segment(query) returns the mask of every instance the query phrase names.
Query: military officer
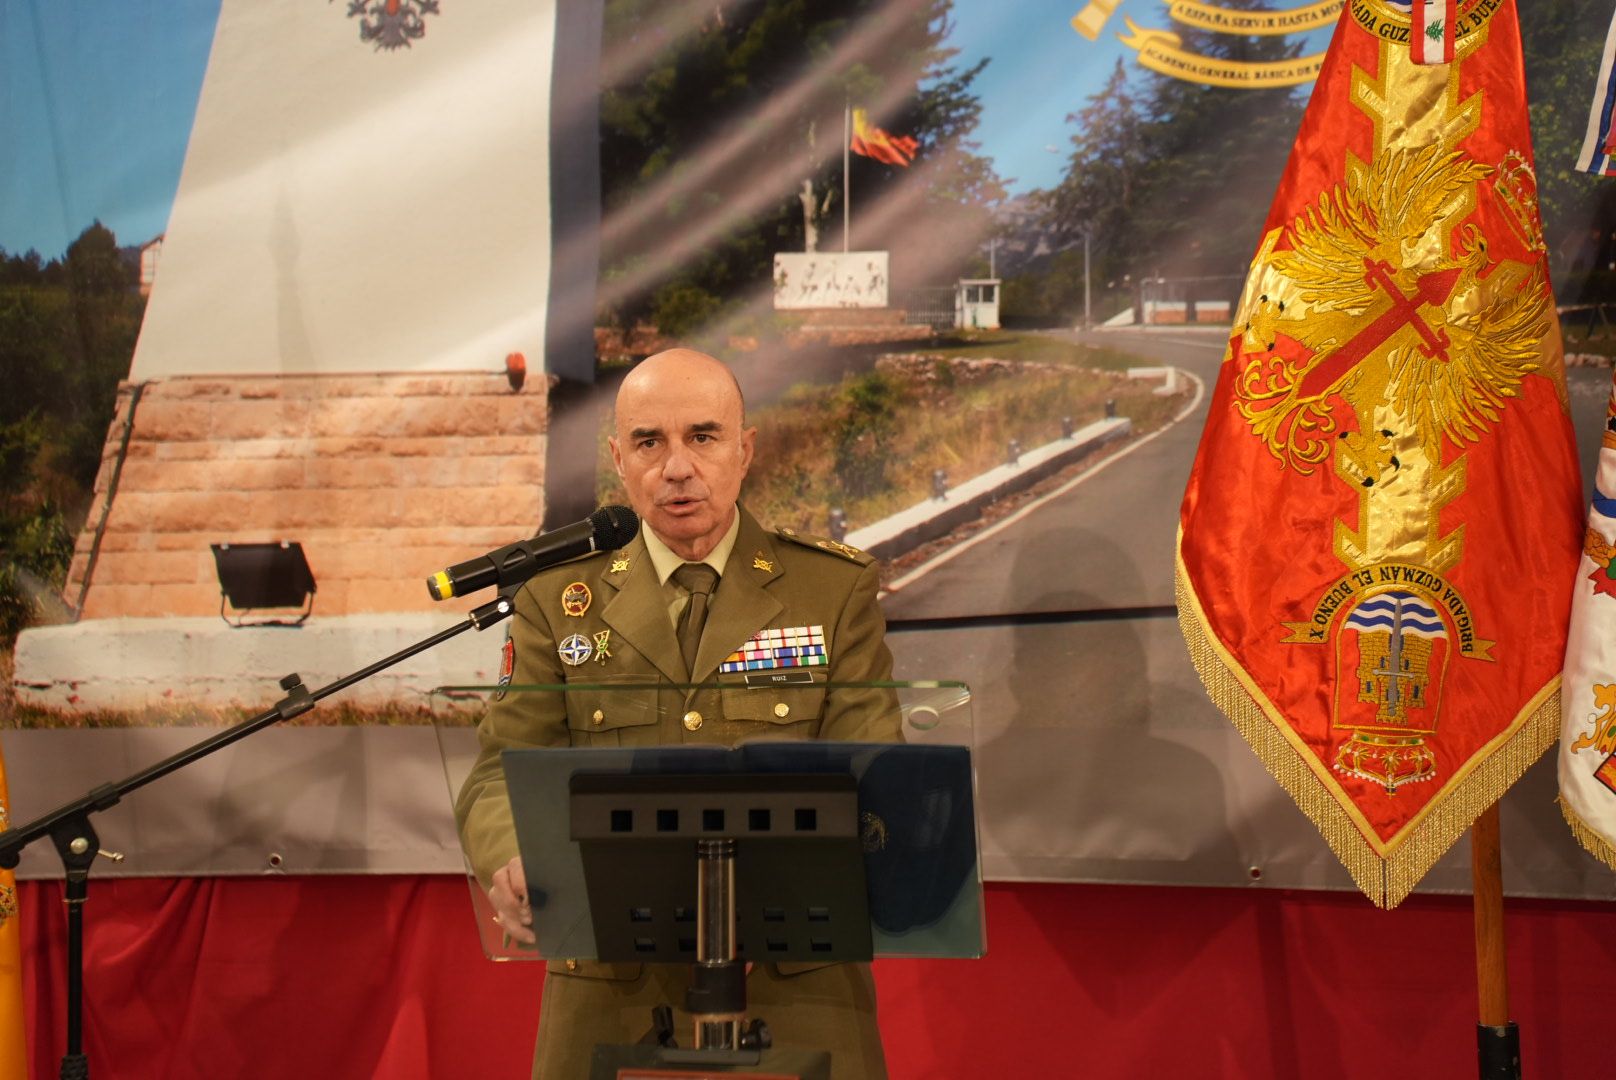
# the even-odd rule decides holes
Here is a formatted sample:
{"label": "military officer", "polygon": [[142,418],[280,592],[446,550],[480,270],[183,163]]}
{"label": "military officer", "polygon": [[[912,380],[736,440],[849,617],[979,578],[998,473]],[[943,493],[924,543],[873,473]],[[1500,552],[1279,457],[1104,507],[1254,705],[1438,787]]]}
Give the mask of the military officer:
{"label": "military officer", "polygon": [[[456,803],[463,840],[501,922],[514,941],[532,943],[531,917],[498,756],[506,748],[542,746],[648,746],[677,742],[732,743],[751,737],[898,741],[900,720],[886,691],[827,691],[810,683],[767,689],[746,687],[742,671],[730,671],[737,652],[780,654],[822,683],[889,680],[892,664],[876,599],[877,569],[871,557],[847,546],[784,529],[768,532],[738,504],[739,489],[752,460],[756,430],[746,427],[741,393],[729,368],[705,354],[677,348],[648,358],[625,377],[617,398],[610,454],[643,527],[636,539],[619,551],[599,553],[541,572],[518,592],[501,679],[518,684],[580,684],[565,694],[510,695],[492,704],[479,729],[482,752]],[[542,1000],[534,1076],[552,1080],[585,1076],[594,1044],[635,1042],[648,1030],[651,1007],[665,1002],[681,1009],[689,969],[676,966],[551,961]],[[777,1045],[831,1050],[835,1080],[885,1077],[868,965],[758,964],[748,979],[748,1011],[769,1021]],[[684,690],[666,684],[717,680],[720,689]],[[681,1011],[680,1036],[688,1046],[688,1026]]]}

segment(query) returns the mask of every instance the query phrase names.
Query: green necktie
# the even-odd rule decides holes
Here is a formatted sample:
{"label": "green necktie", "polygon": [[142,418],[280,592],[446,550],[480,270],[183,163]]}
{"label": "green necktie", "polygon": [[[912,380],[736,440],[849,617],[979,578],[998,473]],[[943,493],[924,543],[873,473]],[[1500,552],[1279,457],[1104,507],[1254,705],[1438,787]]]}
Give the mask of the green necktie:
{"label": "green necktie", "polygon": [[689,677],[694,680],[696,655],[708,613],[710,595],[718,583],[719,574],[710,566],[703,563],[684,563],[673,572],[673,580],[690,594],[677,626],[677,638]]}

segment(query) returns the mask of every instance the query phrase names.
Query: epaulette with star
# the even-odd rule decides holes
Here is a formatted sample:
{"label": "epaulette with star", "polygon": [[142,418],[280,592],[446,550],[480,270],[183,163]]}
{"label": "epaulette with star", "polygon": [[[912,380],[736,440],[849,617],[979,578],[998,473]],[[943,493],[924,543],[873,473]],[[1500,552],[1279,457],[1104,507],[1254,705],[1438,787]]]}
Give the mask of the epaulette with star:
{"label": "epaulette with star", "polygon": [[857,548],[832,539],[800,533],[791,528],[781,527],[776,530],[778,537],[804,547],[840,556],[861,566],[866,566],[876,561],[874,556]]}

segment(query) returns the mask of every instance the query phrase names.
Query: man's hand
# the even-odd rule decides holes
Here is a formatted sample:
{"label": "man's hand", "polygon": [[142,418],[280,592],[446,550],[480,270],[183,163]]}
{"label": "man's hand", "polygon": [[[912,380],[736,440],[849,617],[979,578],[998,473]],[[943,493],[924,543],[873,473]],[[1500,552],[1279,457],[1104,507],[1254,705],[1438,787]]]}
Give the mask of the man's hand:
{"label": "man's hand", "polygon": [[521,858],[517,856],[494,873],[488,896],[496,912],[496,918],[511,942],[527,945],[536,944],[536,936],[531,929],[532,915],[528,901],[527,886]]}

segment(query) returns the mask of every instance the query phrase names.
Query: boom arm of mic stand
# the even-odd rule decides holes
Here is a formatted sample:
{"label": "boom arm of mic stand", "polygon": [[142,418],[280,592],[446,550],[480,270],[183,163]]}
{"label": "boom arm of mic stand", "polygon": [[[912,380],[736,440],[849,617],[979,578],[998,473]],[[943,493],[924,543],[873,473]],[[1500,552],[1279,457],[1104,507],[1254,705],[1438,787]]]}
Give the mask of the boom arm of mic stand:
{"label": "boom arm of mic stand", "polygon": [[286,696],[269,710],[221,732],[120,781],[103,784],[35,820],[0,833],[0,869],[15,869],[24,847],[46,835],[51,836],[64,865],[66,881],[64,898],[68,907],[67,988],[67,1047],[60,1067],[62,1080],[88,1077],[88,1061],[81,1049],[83,904],[87,901],[89,868],[101,850],[90,816],[117,804],[124,795],[273,724],[306,713],[325,698],[473,628],[482,630],[503,620],[514,611],[511,594],[503,593],[470,612],[464,621],[314,691],[308,690],[295,672],[279,680]]}

